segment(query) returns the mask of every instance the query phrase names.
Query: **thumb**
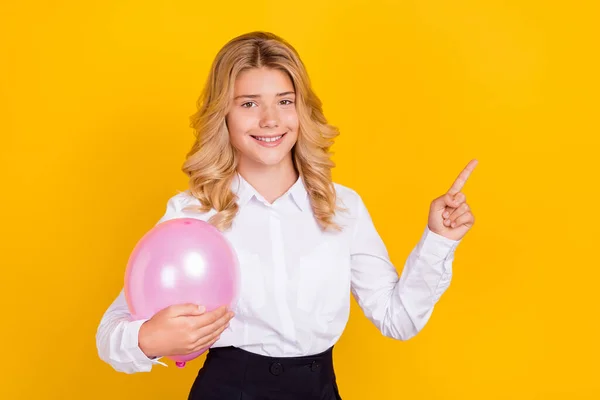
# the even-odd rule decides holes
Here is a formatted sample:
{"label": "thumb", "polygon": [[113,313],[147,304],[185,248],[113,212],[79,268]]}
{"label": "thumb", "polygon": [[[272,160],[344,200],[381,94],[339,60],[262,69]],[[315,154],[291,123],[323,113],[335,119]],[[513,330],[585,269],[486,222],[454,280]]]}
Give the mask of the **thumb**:
{"label": "thumb", "polygon": [[431,207],[434,210],[439,211],[444,209],[447,207],[452,208],[456,208],[461,204],[455,200],[455,196],[449,193],[445,193],[445,194],[437,198],[432,202]]}
{"label": "thumb", "polygon": [[193,316],[202,315],[206,310],[205,306],[192,303],[187,303],[181,304],[171,306],[171,317],[186,316]]}
{"label": "thumb", "polygon": [[444,200],[445,206],[453,208],[457,208],[461,205],[459,201],[457,201],[459,194],[454,194],[446,193],[443,198]]}

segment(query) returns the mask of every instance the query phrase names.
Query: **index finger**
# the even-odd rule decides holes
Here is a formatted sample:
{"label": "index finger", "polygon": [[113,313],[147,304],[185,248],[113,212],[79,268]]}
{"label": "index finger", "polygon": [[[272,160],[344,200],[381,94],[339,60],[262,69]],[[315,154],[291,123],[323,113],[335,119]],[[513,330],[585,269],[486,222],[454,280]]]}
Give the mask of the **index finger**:
{"label": "index finger", "polygon": [[218,307],[218,308],[199,316],[195,317],[194,318],[198,325],[198,328],[215,323],[217,321],[229,312],[227,305]]}
{"label": "index finger", "polygon": [[467,165],[461,172],[448,191],[449,194],[453,195],[461,191],[468,178],[475,167],[478,163],[477,159],[472,159]]}

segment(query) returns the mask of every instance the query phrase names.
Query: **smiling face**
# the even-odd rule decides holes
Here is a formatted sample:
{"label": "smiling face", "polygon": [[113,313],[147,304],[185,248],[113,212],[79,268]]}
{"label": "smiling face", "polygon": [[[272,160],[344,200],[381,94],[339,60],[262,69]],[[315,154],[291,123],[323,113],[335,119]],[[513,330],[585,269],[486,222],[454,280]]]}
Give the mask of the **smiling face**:
{"label": "smiling face", "polygon": [[297,139],[299,125],[295,101],[294,86],[289,76],[283,71],[263,67],[246,70],[239,74],[236,80],[234,90],[234,99],[226,117],[226,121],[232,145],[239,154],[239,160],[238,169],[247,167],[252,169],[278,166],[289,166],[293,167],[291,151]]}

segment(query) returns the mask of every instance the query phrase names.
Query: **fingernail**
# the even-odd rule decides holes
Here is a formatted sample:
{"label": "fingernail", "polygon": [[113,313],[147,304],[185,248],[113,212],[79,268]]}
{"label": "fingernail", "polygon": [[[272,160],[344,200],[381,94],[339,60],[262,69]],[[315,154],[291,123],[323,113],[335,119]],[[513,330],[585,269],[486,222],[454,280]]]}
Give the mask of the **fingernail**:
{"label": "fingernail", "polygon": [[450,215],[449,214],[448,212],[444,212],[443,217],[446,218]]}
{"label": "fingernail", "polygon": [[205,312],[206,309],[205,306],[201,305],[199,305],[198,308],[200,312]]}

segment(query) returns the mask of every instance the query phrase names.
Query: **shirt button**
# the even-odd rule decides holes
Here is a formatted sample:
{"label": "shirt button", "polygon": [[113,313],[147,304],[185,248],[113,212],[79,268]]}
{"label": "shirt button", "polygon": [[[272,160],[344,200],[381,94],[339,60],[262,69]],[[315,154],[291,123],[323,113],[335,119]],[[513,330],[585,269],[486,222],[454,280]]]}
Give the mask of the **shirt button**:
{"label": "shirt button", "polygon": [[311,369],[314,373],[320,366],[319,363],[317,361],[313,361],[311,364]]}
{"label": "shirt button", "polygon": [[273,375],[277,376],[281,374],[283,370],[283,368],[281,364],[277,362],[273,363],[272,363],[270,367],[270,371]]}

